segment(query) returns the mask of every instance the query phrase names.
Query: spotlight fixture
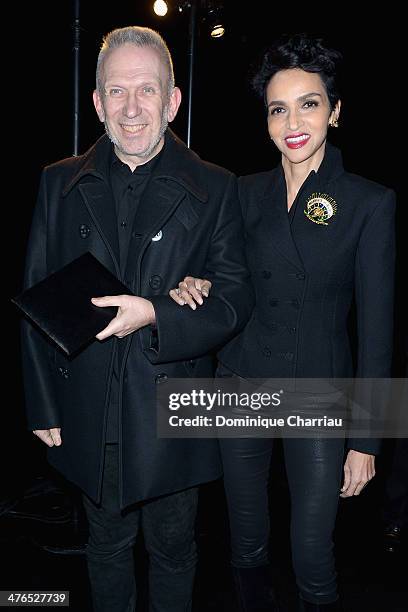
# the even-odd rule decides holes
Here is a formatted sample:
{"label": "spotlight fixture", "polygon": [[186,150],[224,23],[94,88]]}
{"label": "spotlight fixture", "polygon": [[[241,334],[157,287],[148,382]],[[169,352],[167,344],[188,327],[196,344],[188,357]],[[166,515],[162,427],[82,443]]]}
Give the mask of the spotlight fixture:
{"label": "spotlight fixture", "polygon": [[166,15],[168,11],[168,7],[167,3],[163,0],[155,0],[154,4],[153,5],[153,9],[156,15],[162,17]]}
{"label": "spotlight fixture", "polygon": [[225,32],[225,30],[224,26],[220,23],[213,25],[210,31],[210,36],[213,38],[219,38],[223,36]]}
{"label": "spotlight fixture", "polygon": [[225,33],[225,28],[223,24],[222,13],[222,7],[210,3],[208,10],[208,17],[207,17],[209,28],[209,33],[212,38],[221,38]]}
{"label": "spotlight fixture", "polygon": [[181,14],[182,13],[192,8],[192,4],[191,1],[187,0],[183,0],[183,1],[178,2],[178,10]]}
{"label": "spotlight fixture", "polygon": [[193,82],[195,53],[199,24],[204,23],[208,35],[212,38],[220,38],[224,36],[225,32],[223,17],[223,12],[224,4],[223,0],[177,0],[168,3],[163,0],[156,0],[153,4],[153,9],[156,15],[162,17],[172,10],[177,9],[179,13],[187,13],[189,17],[188,35],[189,39],[188,59],[189,57],[188,92],[187,136],[186,140],[187,146],[190,147],[191,139],[191,126],[193,94]]}

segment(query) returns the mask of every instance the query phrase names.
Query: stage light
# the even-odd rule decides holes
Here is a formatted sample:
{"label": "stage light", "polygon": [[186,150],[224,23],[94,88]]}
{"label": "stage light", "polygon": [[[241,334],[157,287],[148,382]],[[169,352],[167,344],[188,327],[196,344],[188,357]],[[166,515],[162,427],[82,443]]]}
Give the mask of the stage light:
{"label": "stage light", "polygon": [[223,24],[222,13],[222,6],[217,6],[210,3],[208,10],[208,23],[210,36],[213,38],[218,38],[222,37],[225,33],[225,28]]}
{"label": "stage light", "polygon": [[213,38],[219,38],[223,36],[225,32],[225,30],[224,26],[221,23],[213,25],[210,31],[210,36]]}
{"label": "stage light", "polygon": [[168,11],[168,7],[167,3],[163,0],[155,0],[153,7],[155,14],[161,17],[166,15]]}

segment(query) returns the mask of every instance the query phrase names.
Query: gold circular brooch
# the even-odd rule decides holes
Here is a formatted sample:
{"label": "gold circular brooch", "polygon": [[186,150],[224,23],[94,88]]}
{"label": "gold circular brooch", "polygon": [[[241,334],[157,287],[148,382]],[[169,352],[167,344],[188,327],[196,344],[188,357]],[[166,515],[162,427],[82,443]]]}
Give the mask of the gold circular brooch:
{"label": "gold circular brooch", "polygon": [[313,193],[307,200],[304,212],[307,218],[314,223],[321,225],[328,225],[328,220],[336,214],[337,210],[337,202],[327,194]]}

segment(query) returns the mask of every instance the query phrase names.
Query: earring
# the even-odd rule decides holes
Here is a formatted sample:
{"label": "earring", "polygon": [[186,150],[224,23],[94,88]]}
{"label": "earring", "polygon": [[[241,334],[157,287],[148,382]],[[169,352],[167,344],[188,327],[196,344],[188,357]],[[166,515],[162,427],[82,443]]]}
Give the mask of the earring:
{"label": "earring", "polygon": [[329,121],[329,126],[331,127],[338,128],[339,126],[338,119],[334,119],[334,120]]}

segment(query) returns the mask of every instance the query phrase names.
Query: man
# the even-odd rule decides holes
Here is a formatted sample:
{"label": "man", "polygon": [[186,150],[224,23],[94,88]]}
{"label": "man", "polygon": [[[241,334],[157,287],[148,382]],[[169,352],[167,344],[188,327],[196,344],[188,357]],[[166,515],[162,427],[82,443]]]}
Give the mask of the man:
{"label": "man", "polygon": [[[31,325],[25,323],[23,355],[29,428],[48,445],[50,462],[83,490],[90,531],[87,557],[95,611],[134,611],[136,597],[132,548],[141,521],[150,561],[150,607],[156,612],[184,612],[190,609],[196,555],[193,532],[197,499],[197,484],[218,478],[220,467],[215,441],[156,439],[156,385],[169,377],[212,376],[212,359],[209,354],[241,329],[250,315],[252,299],[242,248],[241,220],[234,177],[225,170],[200,160],[168,128],[180,105],[181,92],[174,84],[172,62],[167,46],[157,33],[147,28],[129,27],[112,31],[103,42],[97,65],[97,88],[92,97],[98,115],[107,133],[83,156],[60,161],[44,170],[29,243],[25,285],[29,287],[88,250],[128,286],[135,295],[109,296],[93,300],[98,307],[118,306],[118,313],[95,342],[70,361],[43,339]],[[199,310],[182,309],[167,294],[186,274],[209,278],[213,283],[211,296]]]}

